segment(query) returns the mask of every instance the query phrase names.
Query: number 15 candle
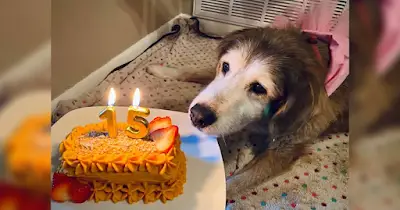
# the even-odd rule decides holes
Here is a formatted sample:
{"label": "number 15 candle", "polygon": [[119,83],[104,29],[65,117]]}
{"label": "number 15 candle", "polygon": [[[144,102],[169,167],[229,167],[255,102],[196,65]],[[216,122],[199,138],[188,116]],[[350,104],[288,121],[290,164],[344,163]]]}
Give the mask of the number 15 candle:
{"label": "number 15 candle", "polygon": [[140,101],[140,92],[138,88],[136,88],[133,99],[132,104],[133,105],[128,108],[128,113],[127,122],[129,126],[128,127],[125,134],[132,138],[137,138],[137,139],[146,137],[148,133],[148,129],[147,127],[148,123],[145,117],[149,116],[150,112],[149,108],[139,107]]}
{"label": "number 15 candle", "polygon": [[106,120],[108,135],[109,133],[109,137],[114,138],[117,136],[118,126],[117,128],[116,114],[114,104],[116,100],[116,96],[115,92],[113,88],[111,88],[110,91],[108,99],[108,105],[105,109],[100,112],[99,117],[100,119],[105,120]]}

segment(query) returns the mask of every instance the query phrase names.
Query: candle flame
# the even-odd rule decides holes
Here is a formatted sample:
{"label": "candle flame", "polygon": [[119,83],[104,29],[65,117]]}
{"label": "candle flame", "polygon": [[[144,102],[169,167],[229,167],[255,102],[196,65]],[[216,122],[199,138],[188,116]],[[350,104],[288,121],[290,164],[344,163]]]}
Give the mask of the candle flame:
{"label": "candle flame", "polygon": [[113,106],[115,104],[116,98],[116,94],[113,88],[111,88],[109,93],[108,100],[108,106]]}
{"label": "candle flame", "polygon": [[136,88],[135,92],[134,93],[133,102],[132,100],[132,105],[138,107],[140,103],[140,92],[139,88]]}

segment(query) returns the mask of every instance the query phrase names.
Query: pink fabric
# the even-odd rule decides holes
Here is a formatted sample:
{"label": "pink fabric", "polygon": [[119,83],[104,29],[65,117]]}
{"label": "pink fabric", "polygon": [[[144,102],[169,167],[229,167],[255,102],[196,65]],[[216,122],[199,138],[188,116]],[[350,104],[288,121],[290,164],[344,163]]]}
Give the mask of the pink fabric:
{"label": "pink fabric", "polygon": [[[293,24],[301,27],[303,31],[314,34],[320,38],[326,39],[330,39],[331,65],[325,83],[325,88],[328,95],[331,95],[343,82],[349,74],[349,19],[349,15],[348,10],[345,10],[338,20],[336,26],[332,29],[332,17],[336,5],[331,3],[333,1],[327,0],[321,0],[320,4],[316,5],[313,1],[304,0],[302,7],[297,9],[298,13],[298,17],[295,22],[291,22],[288,18],[283,15],[276,18],[273,27],[277,27],[279,28],[284,27],[289,24]],[[310,12],[305,15],[305,8],[308,3],[312,4]],[[289,9],[288,11],[293,11],[293,9]]]}
{"label": "pink fabric", "polygon": [[382,20],[383,26],[379,44],[377,50],[376,59],[377,69],[379,73],[385,73],[390,67],[393,63],[398,57],[400,53],[400,0],[381,0]]}

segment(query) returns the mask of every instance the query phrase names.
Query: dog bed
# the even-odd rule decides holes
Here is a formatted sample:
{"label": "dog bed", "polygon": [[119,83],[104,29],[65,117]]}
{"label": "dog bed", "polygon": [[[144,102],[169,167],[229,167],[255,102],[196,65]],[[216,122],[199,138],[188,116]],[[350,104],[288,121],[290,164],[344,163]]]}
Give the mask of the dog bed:
{"label": "dog bed", "polygon": [[[132,94],[136,87],[140,88],[142,95],[141,106],[186,112],[193,98],[204,88],[201,84],[171,80],[156,77],[148,73],[146,69],[150,65],[164,65],[179,69],[186,68],[214,69],[217,61],[216,48],[220,38],[202,33],[199,27],[199,21],[195,18],[188,19],[178,18],[171,31],[155,43],[139,56],[131,61],[116,68],[109,73],[107,77],[94,88],[75,98],[60,101],[52,114],[52,124],[70,111],[81,107],[96,106],[103,106],[107,104],[107,96],[106,91],[111,87],[115,88],[118,94],[117,106],[131,106]],[[316,140],[315,144],[310,149],[310,153],[296,162],[291,170],[272,180],[227,201],[227,209],[348,209],[347,184],[349,177],[347,172],[348,164],[348,134],[335,134]],[[242,148],[247,145],[233,145],[227,148],[224,143],[220,143],[221,148],[224,159],[229,156],[237,156]],[[228,178],[236,168],[236,163],[230,162],[224,166]]]}

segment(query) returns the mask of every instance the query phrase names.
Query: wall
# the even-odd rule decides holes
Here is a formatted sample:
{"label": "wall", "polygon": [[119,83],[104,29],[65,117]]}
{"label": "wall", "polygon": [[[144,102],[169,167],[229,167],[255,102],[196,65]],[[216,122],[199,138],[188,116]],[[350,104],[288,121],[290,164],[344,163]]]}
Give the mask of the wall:
{"label": "wall", "polygon": [[10,70],[11,67],[17,65],[25,57],[37,50],[38,47],[50,39],[50,19],[51,15],[50,11],[51,7],[50,0],[37,0],[33,1],[21,0],[1,0],[0,3],[0,75]]}
{"label": "wall", "polygon": [[52,0],[52,94],[52,98],[54,98],[78,82],[140,39],[156,29],[180,13],[192,14],[192,0]]}

